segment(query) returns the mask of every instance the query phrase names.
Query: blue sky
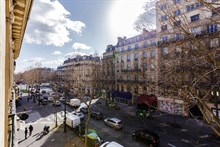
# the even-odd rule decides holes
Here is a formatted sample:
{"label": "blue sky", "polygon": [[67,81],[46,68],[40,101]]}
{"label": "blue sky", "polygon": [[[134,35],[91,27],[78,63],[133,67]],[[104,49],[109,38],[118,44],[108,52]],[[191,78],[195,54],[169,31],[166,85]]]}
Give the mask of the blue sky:
{"label": "blue sky", "polygon": [[115,45],[117,42],[117,37],[121,37],[125,36],[130,37],[139,33],[134,28],[134,22],[138,16],[144,12],[143,7],[146,1],[140,0],[35,0],[34,2],[21,49],[20,55],[17,60],[16,73],[27,70],[31,67],[35,67],[39,62],[42,67],[48,67],[55,68],[63,63],[65,59],[74,57],[79,54],[82,55],[88,55],[96,53],[101,56],[105,50],[107,45],[111,44]]}

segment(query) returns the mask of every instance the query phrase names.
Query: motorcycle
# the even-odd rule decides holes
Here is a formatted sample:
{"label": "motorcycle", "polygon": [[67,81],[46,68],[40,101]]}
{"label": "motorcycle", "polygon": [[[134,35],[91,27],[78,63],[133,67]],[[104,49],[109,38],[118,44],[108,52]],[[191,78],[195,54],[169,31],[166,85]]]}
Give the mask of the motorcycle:
{"label": "motorcycle", "polygon": [[48,134],[49,132],[49,130],[50,126],[45,125],[43,129],[44,134]]}

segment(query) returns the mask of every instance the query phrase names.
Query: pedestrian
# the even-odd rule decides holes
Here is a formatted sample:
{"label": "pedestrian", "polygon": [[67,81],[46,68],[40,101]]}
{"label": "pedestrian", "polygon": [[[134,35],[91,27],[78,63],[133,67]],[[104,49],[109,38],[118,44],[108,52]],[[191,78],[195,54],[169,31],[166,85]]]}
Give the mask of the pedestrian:
{"label": "pedestrian", "polygon": [[28,103],[29,101],[29,96],[27,99]]}
{"label": "pedestrian", "polygon": [[25,139],[27,139],[28,130],[26,126],[25,129]]}
{"label": "pedestrian", "polygon": [[31,124],[29,127],[29,136],[31,136],[33,130],[33,126]]}

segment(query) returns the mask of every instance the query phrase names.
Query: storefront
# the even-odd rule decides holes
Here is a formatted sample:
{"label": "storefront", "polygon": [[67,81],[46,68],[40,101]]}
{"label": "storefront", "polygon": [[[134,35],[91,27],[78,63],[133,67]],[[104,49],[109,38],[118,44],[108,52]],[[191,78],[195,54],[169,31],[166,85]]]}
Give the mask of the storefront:
{"label": "storefront", "polygon": [[129,92],[114,91],[112,93],[112,99],[116,102],[123,104],[130,105],[132,102],[132,94]]}

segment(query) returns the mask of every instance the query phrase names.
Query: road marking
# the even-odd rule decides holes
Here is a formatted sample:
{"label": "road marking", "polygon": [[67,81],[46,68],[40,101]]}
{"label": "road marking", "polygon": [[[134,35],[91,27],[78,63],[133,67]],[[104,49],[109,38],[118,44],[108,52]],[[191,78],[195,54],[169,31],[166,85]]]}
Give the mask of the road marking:
{"label": "road marking", "polygon": [[200,138],[208,138],[210,136],[208,135],[204,135],[202,136],[198,137]]}
{"label": "road marking", "polygon": [[175,147],[177,147],[175,145],[168,143],[168,146]]}

